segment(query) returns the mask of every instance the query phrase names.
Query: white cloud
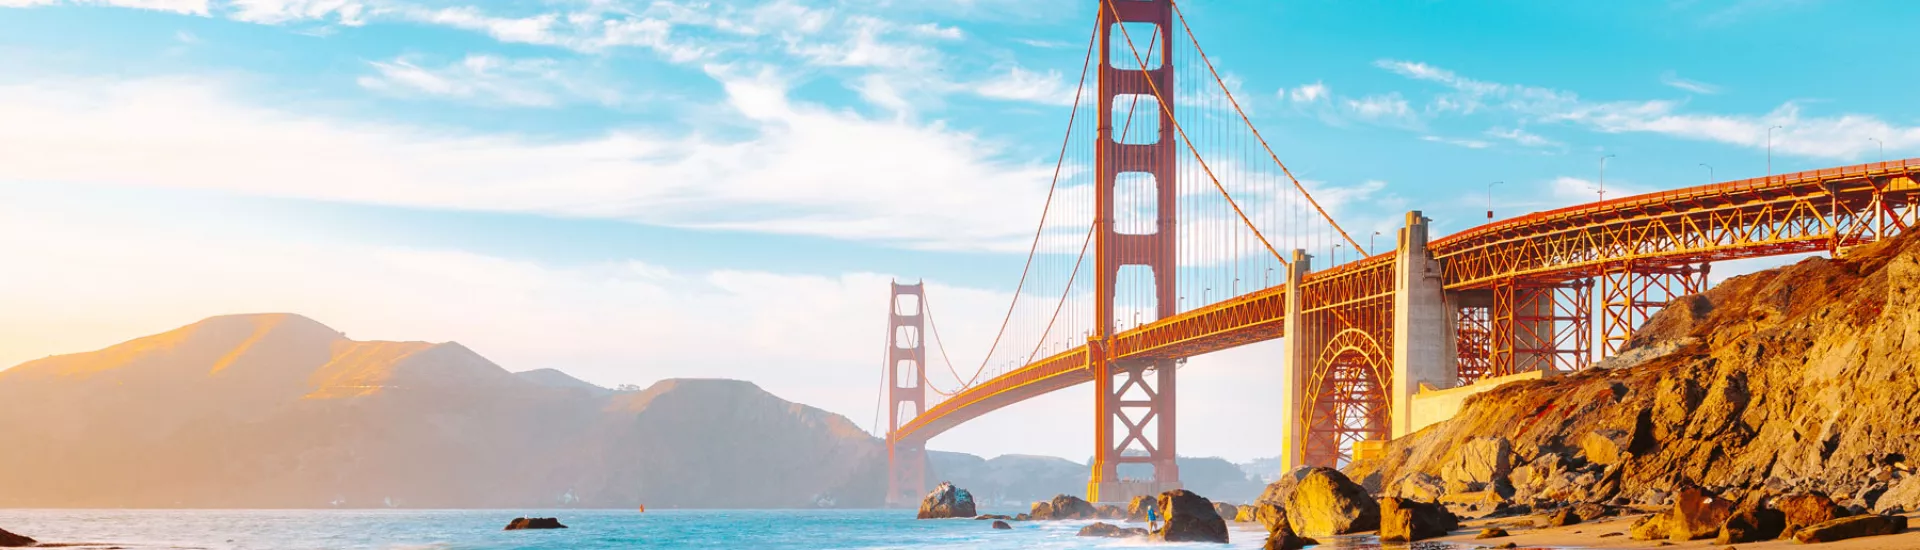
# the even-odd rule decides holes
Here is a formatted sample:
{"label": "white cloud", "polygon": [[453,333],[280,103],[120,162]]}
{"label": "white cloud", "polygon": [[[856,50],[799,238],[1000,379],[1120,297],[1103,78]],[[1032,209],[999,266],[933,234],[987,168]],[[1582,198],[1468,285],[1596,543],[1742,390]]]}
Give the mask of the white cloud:
{"label": "white cloud", "polygon": [[1712,95],[1720,92],[1720,87],[1702,82],[1682,78],[1672,71],[1667,71],[1661,75],[1661,82],[1667,86],[1697,94]]}
{"label": "white cloud", "polygon": [[1005,208],[1005,204],[1040,204],[1052,175],[1053,159],[1004,160],[998,147],[971,134],[897,120],[883,121],[787,100],[785,84],[766,73],[752,77],[721,75],[731,109],[756,129],[751,139],[723,140],[622,131],[576,140],[542,140],[507,134],[451,134],[420,128],[344,121],[288,110],[253,107],[233,98],[229,91],[203,80],[51,81],[0,87],[0,181],[83,182],[225,190],[247,194],[436,208],[528,212],[560,216],[604,218],[673,226],[813,235],[923,247],[1016,249],[1032,230],[1032,212]]}
{"label": "white cloud", "polygon": [[1528,132],[1522,128],[1507,128],[1495,127],[1487,130],[1486,135],[1497,138],[1507,140],[1526,147],[1559,147],[1563,144],[1548,138]]}
{"label": "white cloud", "polygon": [[1446,144],[1475,149],[1483,149],[1491,147],[1492,144],[1486,141],[1462,138],[1456,138],[1428,135],[1420,138],[1427,141]]}
{"label": "white cloud", "polygon": [[972,86],[972,91],[978,95],[988,98],[1066,106],[1074,105],[1076,92],[1075,87],[1066,81],[1066,77],[1059,72],[1050,70],[1044,73],[1026,70],[1016,66],[1005,72]]}
{"label": "white cloud", "polygon": [[317,20],[333,17],[342,25],[355,26],[364,24],[368,8],[366,3],[356,0],[229,0],[227,7],[232,10],[230,17],[240,21],[265,24],[277,24],[305,20]]}
{"label": "white cloud", "polygon": [[[1889,149],[1920,148],[1920,126],[1899,126],[1869,115],[1806,116],[1798,102],[1790,101],[1763,115],[1696,114],[1684,111],[1685,103],[1667,100],[1596,102],[1583,100],[1572,92],[1529,86],[1486,82],[1460,76],[1452,71],[1417,62],[1379,60],[1375,65],[1409,78],[1443,84],[1453,92],[1435,97],[1427,111],[1467,114],[1489,107],[1521,118],[1523,122],[1571,123],[1604,133],[1640,132],[1761,149],[1768,147],[1767,128],[1781,126],[1773,135],[1772,146],[1774,153],[1837,160],[1863,160],[1876,153],[1878,146],[1867,138],[1881,139]],[[1499,136],[1524,144],[1529,136]],[[1374,111],[1392,112],[1391,106],[1382,106]]]}
{"label": "white cloud", "polygon": [[1296,103],[1312,103],[1326,100],[1331,96],[1328,87],[1322,82],[1315,83],[1294,88],[1290,90],[1283,90],[1281,96],[1287,98]]}
{"label": "white cloud", "polygon": [[356,79],[359,85],[370,90],[404,97],[419,96],[451,98],[492,105],[547,107],[573,100],[584,100],[606,105],[616,105],[622,102],[621,92],[608,87],[585,82],[573,76],[577,71],[563,70],[561,63],[551,59],[509,59],[496,56],[475,54],[441,67],[424,67],[407,58],[369,62],[377,73]]}
{"label": "white cloud", "polygon": [[1370,95],[1356,99],[1348,98],[1341,99],[1341,104],[1349,115],[1362,120],[1379,123],[1413,126],[1419,125],[1419,119],[1407,102],[1398,92],[1381,95]]}
{"label": "white cloud", "polygon": [[209,14],[209,0],[0,0],[0,7],[13,8],[66,5],[96,5],[169,12],[205,16]]}

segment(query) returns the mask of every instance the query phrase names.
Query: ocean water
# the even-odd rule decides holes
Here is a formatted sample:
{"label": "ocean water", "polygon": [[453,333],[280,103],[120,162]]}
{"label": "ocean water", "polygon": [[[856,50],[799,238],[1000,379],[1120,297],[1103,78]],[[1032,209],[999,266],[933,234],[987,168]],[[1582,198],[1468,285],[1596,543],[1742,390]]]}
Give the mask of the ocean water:
{"label": "ocean water", "polygon": [[[725,511],[660,510],[643,513],[608,510],[419,511],[395,510],[0,510],[0,528],[38,539],[42,543],[85,543],[77,548],[306,549],[501,549],[599,548],[612,549],[911,549],[1224,548],[1216,544],[1150,544],[1141,540],[1080,538],[1075,532],[1092,521],[1012,522],[1013,530],[992,530],[988,520],[915,520],[911,510]],[[508,521],[519,516],[559,518],[570,529],[546,531],[501,531]],[[1265,534],[1237,524],[1229,548],[1261,548]],[[1329,546],[1347,548],[1377,547],[1364,538],[1353,538]],[[1420,544],[1416,548],[1446,549],[1450,546]]]}

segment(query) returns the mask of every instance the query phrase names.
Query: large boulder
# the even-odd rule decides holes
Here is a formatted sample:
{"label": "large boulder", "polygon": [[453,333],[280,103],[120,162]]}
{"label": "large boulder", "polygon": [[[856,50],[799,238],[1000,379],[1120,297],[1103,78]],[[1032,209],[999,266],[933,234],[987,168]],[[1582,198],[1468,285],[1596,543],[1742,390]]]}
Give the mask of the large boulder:
{"label": "large boulder", "polygon": [[1284,516],[1280,516],[1276,522],[1270,525],[1269,534],[1263,545],[1263,550],[1299,550],[1311,545],[1319,545],[1318,541],[1300,536],[1292,530]]}
{"label": "large boulder", "polygon": [[1575,525],[1581,523],[1585,519],[1574,507],[1564,507],[1547,514],[1540,524],[1544,528],[1561,527]]}
{"label": "large boulder", "polygon": [[15,534],[0,528],[0,547],[23,547],[32,546],[37,543],[34,539],[21,535]]}
{"label": "large boulder", "polygon": [[1656,513],[1643,518],[1634,523],[1629,532],[1630,536],[1635,540],[1648,541],[1664,540],[1669,538],[1672,519],[1672,513]]}
{"label": "large boulder", "polygon": [[977,513],[974,499],[968,491],[958,488],[949,482],[942,482],[924,497],[918,513],[918,519],[974,518]]}
{"label": "large boulder", "polygon": [[1225,520],[1219,515],[1212,502],[1201,496],[1186,490],[1173,490],[1158,495],[1157,506],[1166,515],[1160,528],[1149,536],[1154,540],[1169,542],[1207,542],[1228,543],[1228,533]]}
{"label": "large boulder", "polygon": [[1098,511],[1095,506],[1078,497],[1061,494],[1048,501],[1035,503],[1032,507],[1030,515],[1032,520],[1074,520],[1095,519],[1098,515]]}
{"label": "large boulder", "polygon": [[1379,505],[1364,488],[1353,482],[1340,472],[1331,468],[1315,467],[1302,478],[1288,496],[1285,508],[1290,526],[1300,535],[1316,538],[1367,531],[1378,529],[1380,520]]}
{"label": "large boulder", "polygon": [[556,518],[531,518],[521,517],[513,520],[504,528],[508,531],[519,530],[558,529],[566,529],[567,527],[559,522]]}
{"label": "large boulder", "polygon": [[1239,507],[1229,503],[1221,502],[1214,502],[1213,506],[1216,512],[1223,520],[1232,521],[1238,516]]}
{"label": "large boulder", "polygon": [[1848,510],[1840,506],[1825,494],[1818,492],[1808,492],[1789,495],[1775,499],[1773,506],[1784,514],[1784,524],[1781,537],[1790,537],[1803,528],[1823,523],[1850,515]]}
{"label": "large boulder", "polygon": [[1270,503],[1283,506],[1301,479],[1305,478],[1315,468],[1303,466],[1282,474],[1277,480],[1267,485],[1256,502]]}
{"label": "large boulder", "polygon": [[1279,505],[1266,502],[1259,502],[1238,507],[1238,514],[1235,521],[1256,523],[1260,524],[1270,532],[1276,529],[1276,525],[1283,525],[1286,521],[1286,511]]}
{"label": "large boulder", "polygon": [[995,520],[991,525],[991,529],[1002,530],[1010,530],[1011,526],[1005,521],[999,520]]}
{"label": "large boulder", "polygon": [[1121,538],[1143,536],[1148,534],[1145,529],[1137,528],[1126,528],[1102,522],[1097,522],[1083,527],[1076,536],[1088,537]]}
{"label": "large boulder", "polygon": [[1670,541],[1681,542],[1715,537],[1727,519],[1732,515],[1734,503],[1702,488],[1695,486],[1687,486],[1676,492],[1668,526]]}
{"label": "large boulder", "polygon": [[1444,507],[1437,504],[1419,502],[1407,499],[1388,497],[1379,500],[1380,531],[1379,538],[1385,542],[1410,542],[1445,536],[1459,525],[1458,518]]}
{"label": "large boulder", "polygon": [[1908,526],[1908,518],[1900,516],[1862,515],[1837,519],[1802,529],[1794,534],[1794,539],[1801,543],[1813,543],[1830,542],[1852,538],[1893,534],[1905,531]]}

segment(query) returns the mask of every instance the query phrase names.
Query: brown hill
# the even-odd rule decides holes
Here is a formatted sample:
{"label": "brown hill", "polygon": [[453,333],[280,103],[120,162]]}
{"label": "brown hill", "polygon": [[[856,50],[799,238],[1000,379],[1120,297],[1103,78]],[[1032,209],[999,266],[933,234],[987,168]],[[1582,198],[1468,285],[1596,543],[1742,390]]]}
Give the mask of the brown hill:
{"label": "brown hill", "polygon": [[882,446],[843,417],[778,399],[749,383],[723,380],[668,380],[640,392],[613,392],[552,372],[510,373],[458,343],[358,342],[300,315],[274,314],[215,317],[180,329],[92,352],[47,358],[0,372],[0,507],[455,507],[648,506],[661,507],[805,507],[824,501],[843,506],[877,505],[884,464]]}
{"label": "brown hill", "polygon": [[1471,399],[1457,417],[1391,443],[1384,460],[1355,463],[1348,471],[1373,482],[1387,494],[1415,496],[1491,490],[1520,503],[1627,499],[1651,504],[1688,481],[1733,492],[1817,489],[1864,508],[1920,505],[1920,478],[1908,477],[1909,461],[1920,447],[1920,285],[1920,234],[1855,249],[1843,260],[1809,259],[1791,266],[1735,278],[1702,295],[1683,298],[1651,320],[1620,361],[1573,375],[1504,386]]}

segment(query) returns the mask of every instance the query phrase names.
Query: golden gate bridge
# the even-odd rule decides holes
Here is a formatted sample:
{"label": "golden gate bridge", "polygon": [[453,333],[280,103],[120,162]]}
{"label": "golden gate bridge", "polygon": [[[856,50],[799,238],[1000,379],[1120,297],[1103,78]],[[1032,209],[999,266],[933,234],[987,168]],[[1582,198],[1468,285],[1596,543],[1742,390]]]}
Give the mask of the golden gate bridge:
{"label": "golden gate bridge", "polygon": [[[1621,351],[1639,325],[1673,298],[1704,291],[1713,261],[1813,252],[1834,254],[1905,231],[1920,221],[1920,159],[1805,171],[1606,200],[1498,221],[1446,236],[1429,235],[1430,220],[1413,211],[1389,242],[1355,239],[1292,172],[1258,131],[1173,0],[1101,0],[1047,194],[1015,292],[983,359],[967,370],[949,360],[923,284],[892,286],[884,371],[890,504],[913,504],[927,488],[926,442],[946,430],[1012,403],[1089,383],[1094,394],[1094,451],[1087,500],[1106,503],[1177,488],[1176,374],[1186,358],[1260,341],[1282,339],[1281,435],[1281,467],[1345,464],[1364,445],[1415,431],[1412,398],[1421,388],[1444,389],[1518,373],[1579,371]],[[942,387],[929,378],[928,334],[953,383]],[[1122,463],[1151,466],[1151,480],[1121,479]],[[1323,270],[1308,251],[1326,253]]]}

